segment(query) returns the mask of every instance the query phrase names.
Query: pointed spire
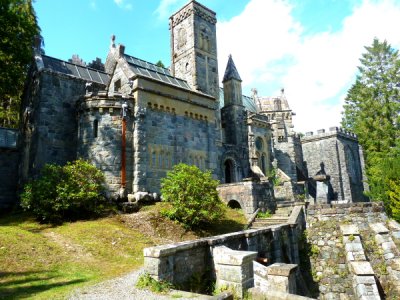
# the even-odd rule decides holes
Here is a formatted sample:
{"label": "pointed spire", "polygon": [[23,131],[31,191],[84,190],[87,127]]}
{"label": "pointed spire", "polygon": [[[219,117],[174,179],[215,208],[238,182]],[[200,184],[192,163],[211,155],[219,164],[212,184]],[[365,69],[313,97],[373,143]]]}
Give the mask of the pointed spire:
{"label": "pointed spire", "polygon": [[241,79],[234,63],[231,55],[229,55],[229,57],[227,65],[223,79],[222,83],[231,79],[235,79],[239,81],[243,81]]}

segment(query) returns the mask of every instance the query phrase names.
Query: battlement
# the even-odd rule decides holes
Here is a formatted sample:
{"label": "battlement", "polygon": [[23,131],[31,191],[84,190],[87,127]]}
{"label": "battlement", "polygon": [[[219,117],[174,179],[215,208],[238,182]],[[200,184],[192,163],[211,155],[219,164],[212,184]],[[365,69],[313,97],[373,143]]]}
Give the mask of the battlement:
{"label": "battlement", "polygon": [[216,13],[208,8],[199,3],[195,1],[191,1],[185,6],[171,17],[170,20],[170,28],[174,27],[193,14],[200,16],[200,17],[209,22],[215,25],[217,21],[216,17]]}
{"label": "battlement", "polygon": [[303,143],[318,140],[327,139],[333,137],[343,138],[352,140],[357,141],[358,141],[357,135],[351,132],[347,131],[340,127],[330,127],[328,131],[324,130],[326,129],[318,129],[315,135],[312,131],[306,133],[301,139]]}
{"label": "battlement", "polygon": [[16,149],[17,147],[18,130],[14,129],[0,127],[0,148],[3,148]]}

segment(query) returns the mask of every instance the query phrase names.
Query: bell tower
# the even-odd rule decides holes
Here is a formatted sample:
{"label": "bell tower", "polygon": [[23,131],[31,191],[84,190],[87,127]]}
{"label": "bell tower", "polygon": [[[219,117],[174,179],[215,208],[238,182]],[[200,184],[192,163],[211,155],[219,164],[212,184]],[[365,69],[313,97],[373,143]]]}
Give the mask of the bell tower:
{"label": "bell tower", "polygon": [[193,89],[215,97],[218,101],[219,95],[217,50],[216,33],[216,13],[197,2],[193,0],[186,5],[173,15],[170,18],[169,24],[171,36],[171,71],[173,75],[182,79],[186,80]]}

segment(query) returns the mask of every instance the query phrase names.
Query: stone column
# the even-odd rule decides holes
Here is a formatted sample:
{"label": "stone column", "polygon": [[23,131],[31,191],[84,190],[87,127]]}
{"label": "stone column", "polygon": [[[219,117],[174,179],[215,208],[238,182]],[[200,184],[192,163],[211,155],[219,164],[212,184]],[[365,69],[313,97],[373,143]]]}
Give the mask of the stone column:
{"label": "stone column", "polygon": [[224,246],[222,246],[213,248],[213,254],[216,276],[216,290],[231,290],[237,297],[242,298],[246,290],[254,286],[253,262],[257,256],[257,252],[247,251],[236,251]]}

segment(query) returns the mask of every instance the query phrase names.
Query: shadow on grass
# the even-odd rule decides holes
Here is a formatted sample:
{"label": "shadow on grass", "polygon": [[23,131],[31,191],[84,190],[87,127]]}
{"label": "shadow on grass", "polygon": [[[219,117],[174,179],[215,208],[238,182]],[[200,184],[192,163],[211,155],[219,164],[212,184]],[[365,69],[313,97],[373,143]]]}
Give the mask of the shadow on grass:
{"label": "shadow on grass", "polygon": [[[49,290],[53,288],[81,283],[87,281],[83,279],[78,279],[51,283],[48,281],[58,280],[56,278],[60,276],[45,274],[49,272],[43,271],[33,271],[29,272],[0,272],[0,299],[18,299],[29,298],[36,294]],[[14,277],[26,277],[22,279]]]}
{"label": "shadow on grass", "polygon": [[226,219],[222,219],[211,223],[205,224],[203,224],[197,228],[193,229],[194,232],[198,235],[204,237],[209,236],[220,235],[234,232],[241,231],[245,229],[245,225],[237,221],[233,220]]}

